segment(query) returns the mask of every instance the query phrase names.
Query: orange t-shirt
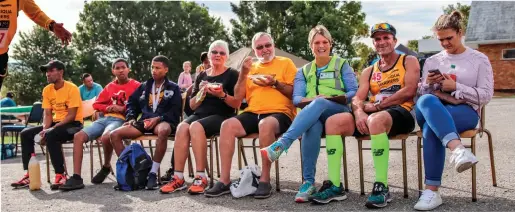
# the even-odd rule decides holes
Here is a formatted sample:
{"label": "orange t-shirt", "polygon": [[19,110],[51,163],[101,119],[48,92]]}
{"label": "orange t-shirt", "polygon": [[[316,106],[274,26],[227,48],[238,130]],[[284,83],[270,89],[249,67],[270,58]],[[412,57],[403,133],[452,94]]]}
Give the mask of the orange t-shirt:
{"label": "orange t-shirt", "polygon": [[18,11],[20,10],[24,11],[27,16],[37,24],[46,29],[48,29],[48,26],[52,21],[45,13],[41,11],[39,7],[35,4],[34,0],[5,0],[0,3],[0,54],[3,54],[7,52],[10,44],[17,31],[17,25]]}
{"label": "orange t-shirt", "polygon": [[[249,79],[247,79],[246,86],[246,99],[248,106],[243,112],[250,112],[258,114],[279,113],[285,113],[292,121],[296,114],[296,109],[293,104],[291,98],[284,95],[276,89],[271,87],[264,87],[256,85]],[[276,56],[271,62],[264,64],[257,62],[252,65],[249,75],[260,74],[275,74],[275,79],[284,84],[293,86],[294,80],[297,70],[292,60],[285,57]]]}
{"label": "orange t-shirt", "polygon": [[75,117],[75,121],[83,122],[82,105],[80,94],[78,87],[74,84],[68,81],[64,81],[64,86],[56,91],[53,84],[47,85],[43,90],[43,96],[42,109],[51,109],[53,113],[53,118],[52,122],[62,122],[68,113],[68,109],[71,108],[78,107],[77,113]]}

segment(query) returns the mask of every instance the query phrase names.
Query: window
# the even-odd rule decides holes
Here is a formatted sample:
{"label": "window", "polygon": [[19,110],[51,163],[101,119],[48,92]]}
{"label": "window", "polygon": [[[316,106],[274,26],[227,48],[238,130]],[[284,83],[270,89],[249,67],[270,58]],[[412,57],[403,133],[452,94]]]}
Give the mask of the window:
{"label": "window", "polygon": [[502,59],[505,60],[515,60],[515,49],[503,49],[502,54]]}

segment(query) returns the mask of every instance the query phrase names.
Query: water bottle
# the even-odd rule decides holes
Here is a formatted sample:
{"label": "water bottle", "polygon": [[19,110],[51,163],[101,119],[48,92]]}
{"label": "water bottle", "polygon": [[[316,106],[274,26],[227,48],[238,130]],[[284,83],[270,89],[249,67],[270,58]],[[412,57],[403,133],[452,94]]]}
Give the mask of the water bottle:
{"label": "water bottle", "polygon": [[35,153],[32,153],[31,157],[29,161],[28,169],[29,175],[29,181],[30,181],[29,185],[29,189],[32,190],[39,190],[41,187],[41,173],[39,161],[36,158]]}

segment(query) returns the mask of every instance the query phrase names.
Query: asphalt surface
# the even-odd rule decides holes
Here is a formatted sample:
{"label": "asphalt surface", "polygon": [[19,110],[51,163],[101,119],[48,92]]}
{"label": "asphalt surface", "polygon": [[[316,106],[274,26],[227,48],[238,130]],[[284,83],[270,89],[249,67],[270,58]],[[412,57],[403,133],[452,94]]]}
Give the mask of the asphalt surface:
{"label": "asphalt surface", "polygon": [[[287,154],[280,158],[280,174],[281,192],[274,192],[270,198],[263,200],[258,200],[251,197],[236,199],[229,195],[217,198],[207,198],[201,195],[191,196],[184,191],[167,195],[161,194],[157,191],[146,191],[121,192],[111,189],[115,184],[115,178],[111,175],[102,185],[91,185],[89,150],[85,150],[82,174],[86,185],[85,189],[68,192],[52,191],[46,182],[45,159],[38,147],[36,150],[41,163],[43,183],[42,190],[30,192],[26,189],[11,189],[10,183],[21,178],[24,174],[20,157],[1,161],[1,211],[8,211],[195,211],[316,211],[367,210],[364,205],[367,196],[360,196],[357,145],[355,138],[346,138],[349,182],[348,200],[324,205],[298,204],[294,202],[294,196],[301,182],[301,175],[299,145],[296,141]],[[444,203],[438,210],[467,211],[506,211],[515,210],[515,159],[514,127],[515,123],[515,98],[493,99],[486,109],[487,118],[485,127],[493,133],[495,161],[497,178],[497,187],[492,186],[487,140],[485,135],[477,140],[477,156],[480,161],[477,165],[477,182],[478,202],[471,202],[471,172],[467,171],[459,174],[446,162],[441,193]],[[403,211],[412,209],[418,198],[416,147],[416,137],[410,137],[407,143],[407,152],[409,198],[403,198],[402,163],[400,151],[390,151],[389,185],[394,199],[384,210]],[[370,151],[364,151],[365,189],[367,195],[371,190],[374,179],[372,158]],[[321,182],[327,178],[327,155],[322,151],[318,161],[316,178],[319,188]],[[171,155],[171,141],[161,168],[163,173],[168,168]],[[68,170],[72,172],[72,148],[66,147],[65,152]],[[236,153],[233,159],[232,179],[238,178]],[[400,147],[400,141],[392,141],[390,147]],[[251,149],[246,151],[248,160],[253,161]],[[275,189],[275,170],[272,168],[272,184]],[[100,168],[95,154],[95,173]],[[364,147],[368,147],[370,142],[365,142]],[[192,179],[188,177],[186,182],[191,183]],[[111,163],[115,165],[115,158]]]}

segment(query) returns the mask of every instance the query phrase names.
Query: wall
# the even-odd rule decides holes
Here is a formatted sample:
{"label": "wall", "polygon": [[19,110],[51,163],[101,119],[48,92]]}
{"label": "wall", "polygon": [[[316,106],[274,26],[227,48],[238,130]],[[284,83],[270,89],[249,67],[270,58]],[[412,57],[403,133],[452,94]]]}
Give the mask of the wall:
{"label": "wall", "polygon": [[494,73],[494,89],[496,90],[515,91],[515,60],[502,60],[502,50],[509,48],[515,48],[515,41],[514,43],[496,44],[491,44],[479,45],[479,48],[477,50],[487,55],[491,63]]}

